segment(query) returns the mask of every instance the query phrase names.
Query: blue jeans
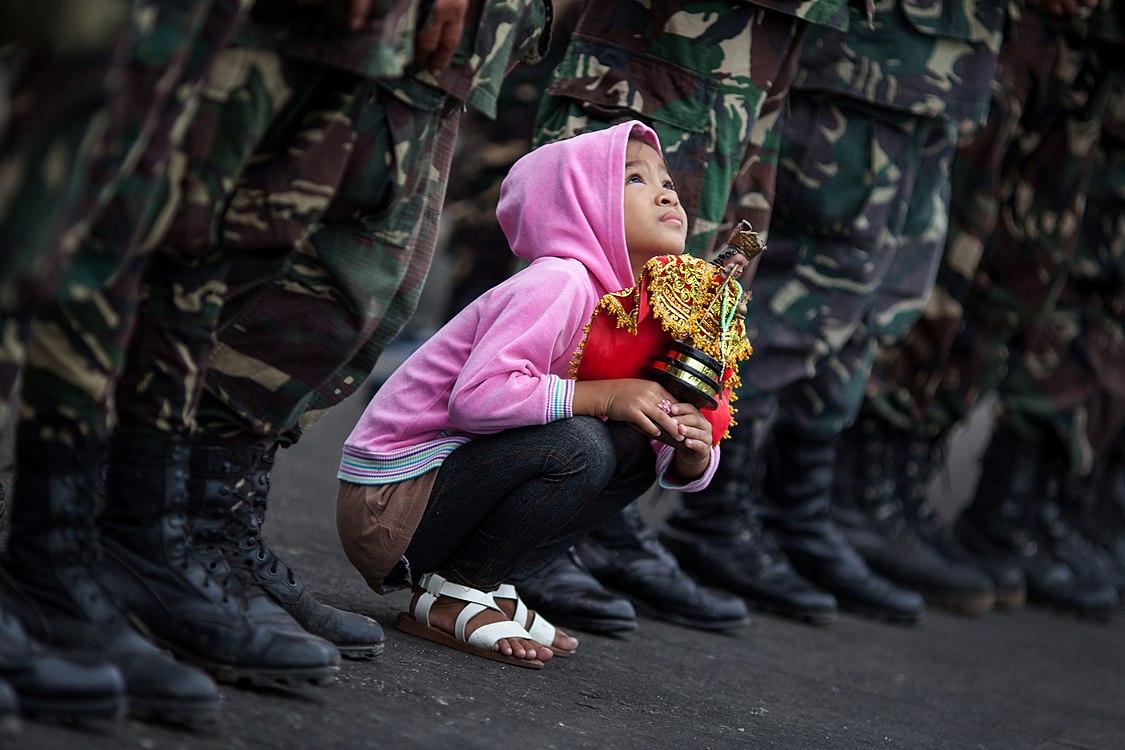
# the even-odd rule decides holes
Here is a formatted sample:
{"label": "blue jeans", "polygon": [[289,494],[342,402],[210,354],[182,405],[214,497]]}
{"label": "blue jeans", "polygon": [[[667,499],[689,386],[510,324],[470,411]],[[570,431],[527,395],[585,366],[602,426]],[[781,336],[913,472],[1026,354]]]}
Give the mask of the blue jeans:
{"label": "blue jeans", "polygon": [[405,555],[416,578],[427,572],[437,572],[456,583],[490,591],[503,582],[529,577],[650,488],[655,480],[655,458],[647,437],[625,424],[581,415],[544,425],[519,428],[479,438],[456,449],[441,465],[426,511]]}

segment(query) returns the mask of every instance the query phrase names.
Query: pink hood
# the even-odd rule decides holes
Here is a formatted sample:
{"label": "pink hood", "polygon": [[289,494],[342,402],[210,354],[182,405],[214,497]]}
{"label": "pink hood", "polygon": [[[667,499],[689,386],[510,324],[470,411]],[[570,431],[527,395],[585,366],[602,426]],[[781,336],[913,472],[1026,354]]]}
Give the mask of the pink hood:
{"label": "pink hood", "polygon": [[634,282],[625,241],[623,210],[624,171],[626,149],[630,136],[637,136],[661,153],[656,133],[640,122],[630,121],[606,129],[543,145],[517,161],[502,184],[497,216],[514,253],[525,260],[534,261],[542,257],[571,258],[583,263],[600,286],[603,294],[634,286]]}

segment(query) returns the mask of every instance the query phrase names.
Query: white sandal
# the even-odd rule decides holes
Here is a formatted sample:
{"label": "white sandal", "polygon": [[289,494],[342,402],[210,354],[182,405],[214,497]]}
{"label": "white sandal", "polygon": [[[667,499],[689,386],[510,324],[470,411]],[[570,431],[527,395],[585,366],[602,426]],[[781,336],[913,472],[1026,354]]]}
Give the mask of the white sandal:
{"label": "white sandal", "polygon": [[[499,640],[509,638],[535,640],[524,628],[514,621],[506,619],[478,627],[466,639],[465,632],[469,620],[489,608],[503,614],[490,593],[453,583],[436,574],[431,573],[422,577],[418,584],[425,590],[417,597],[412,613],[401,612],[396,621],[396,628],[416,636],[482,657],[525,668],[540,669],[544,663],[538,659],[523,659],[503,654],[494,648]],[[455,637],[431,625],[429,619],[430,608],[440,595],[467,602],[455,621]]]}
{"label": "white sandal", "polygon": [[540,613],[530,611],[522,599],[513,584],[506,583],[501,585],[492,593],[493,599],[503,599],[514,600],[516,604],[512,620],[517,624],[526,629],[532,639],[541,644],[548,646],[556,656],[565,657],[573,655],[575,651],[553,646],[557,633],[557,628]]}

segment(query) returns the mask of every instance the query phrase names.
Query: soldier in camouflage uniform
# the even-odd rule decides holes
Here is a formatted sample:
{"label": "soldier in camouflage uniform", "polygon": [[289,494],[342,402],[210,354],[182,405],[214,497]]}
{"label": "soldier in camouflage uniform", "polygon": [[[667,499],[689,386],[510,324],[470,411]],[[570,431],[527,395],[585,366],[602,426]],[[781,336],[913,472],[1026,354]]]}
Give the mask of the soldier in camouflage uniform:
{"label": "soldier in camouflage uniform", "polygon": [[[1026,596],[1098,616],[1106,614],[1117,597],[1074,554],[1067,562],[1055,550],[1061,530],[1056,502],[1067,473],[1082,474],[1118,428],[1119,334],[1103,310],[1112,310],[1114,260],[1102,260],[1100,216],[1083,223],[1099,137],[1114,130],[1102,123],[1121,73],[1108,64],[1112,42],[1121,42],[1121,27],[1110,2],[1103,2],[1092,17],[1056,17],[1033,5],[1026,6],[1006,41],[988,125],[961,146],[953,171],[959,201],[954,204],[945,259],[925,314],[899,346],[885,350],[869,383],[867,405],[847,444],[890,469],[887,483],[867,482],[873,505],[905,511],[885,514],[888,526],[912,527],[950,558],[982,564],[995,579],[999,606],[1019,606]],[[1000,412],[975,501],[958,526],[956,539],[943,527],[926,501],[928,482],[941,465],[950,433],[966,419],[982,398],[999,388]]]}
{"label": "soldier in camouflage uniform", "polygon": [[[511,63],[538,55],[548,10],[541,1],[471,3],[465,16],[458,2],[386,2],[358,28],[343,30],[335,14],[350,2],[313,5],[287,0],[263,0],[204,78],[201,108],[163,173],[136,173],[125,184],[126,207],[140,206],[144,197],[159,196],[150,207],[98,223],[91,242],[65,271],[60,304],[39,316],[28,351],[20,431],[21,465],[65,442],[80,446],[83,461],[52,459],[75,475],[93,472],[108,428],[113,429],[101,542],[108,555],[100,577],[131,613],[179,654],[215,670],[220,678],[270,684],[321,683],[330,678],[340,652],[304,630],[326,635],[352,657],[379,653],[383,634],[374,620],[320,605],[260,538],[272,450],[320,393],[333,404],[353,390],[412,311],[429,263],[459,115],[466,103],[494,115],[496,88]],[[430,31],[462,27],[470,29],[454,44],[421,54]],[[210,357],[212,388],[200,396]],[[210,339],[221,311],[226,311],[213,348]],[[184,538],[185,500],[192,538]]]}
{"label": "soldier in camouflage uniform", "polygon": [[[849,19],[843,2],[643,2],[624,0],[613,3],[587,3],[561,65],[556,70],[540,111],[538,141],[554,140],[628,119],[641,119],[657,130],[689,220],[688,252],[709,258],[733,223],[748,218],[762,236],[767,232],[777,160],[777,119],[795,69],[802,36],[810,22],[842,30]],[[736,598],[702,588],[684,572],[643,525],[632,506],[555,565],[520,585],[527,599],[563,624],[596,629],[635,627],[581,565],[657,615],[679,623],[704,628],[732,627],[745,622],[745,608]],[[776,556],[764,563],[773,578],[766,591],[747,597],[757,603],[784,588],[788,607],[802,607],[835,614],[835,600],[801,580],[784,559]]]}
{"label": "soldier in camouflage uniform", "polygon": [[[169,658],[129,625],[115,598],[107,596],[100,576],[112,566],[100,557],[99,543],[108,541],[110,527],[129,525],[137,535],[158,533],[164,517],[142,516],[111,496],[103,513],[94,492],[104,455],[113,375],[123,354],[135,308],[143,236],[170,156],[191,118],[199,89],[210,67],[250,6],[241,0],[137,0],[131,4],[123,52],[110,67],[105,125],[84,166],[71,171],[74,184],[66,194],[24,192],[30,211],[54,216],[55,225],[43,227],[37,262],[48,271],[35,276],[38,289],[4,311],[6,373],[0,402],[12,398],[13,374],[24,362],[15,444],[16,472],[10,533],[4,557],[16,613],[42,640],[99,655],[121,668],[132,713],[138,717],[195,725],[213,721],[220,701],[214,683],[202,672]],[[173,638],[181,652],[197,646],[193,659],[214,664],[224,660],[249,671],[306,676],[310,671],[329,679],[338,656],[331,644],[252,627],[233,598],[225,607],[217,602]],[[173,568],[194,574],[196,583],[224,596],[222,588],[184,548],[183,528],[169,521],[167,530],[180,541],[148,559],[158,574],[171,575]],[[57,150],[36,151],[17,141],[11,153],[31,160],[27,174],[47,174],[64,165]],[[25,101],[50,100],[70,83],[39,79]],[[35,134],[46,142],[61,142],[72,123],[58,122],[55,131]],[[17,233],[26,216],[6,215],[3,235]],[[52,292],[51,271],[69,260],[57,291]]]}
{"label": "soldier in camouflage uniform", "polygon": [[[1100,522],[1095,482],[1125,421],[1125,343],[1122,339],[1122,274],[1120,240],[1120,175],[1113,176],[1110,153],[1121,126],[1098,101],[1105,101],[1120,114],[1123,70],[1110,52],[1111,45],[1095,46],[1095,60],[1101,64],[1089,101],[1101,136],[1083,144],[1092,161],[1082,163],[1091,187],[1078,195],[1087,203],[1075,236],[1069,241],[1074,254],[1062,264],[1055,293],[1046,299],[1046,310],[1035,310],[1032,292],[1041,281],[1009,261],[992,262],[990,258],[1008,253],[1057,248],[1051,235],[1016,230],[1012,242],[1006,226],[975,279],[965,318],[966,331],[995,330],[983,337],[992,347],[967,354],[955,347],[947,368],[971,377],[987,374],[970,393],[973,398],[990,391],[990,374],[997,399],[991,441],[982,459],[982,471],[973,499],[955,524],[956,538],[975,554],[1017,563],[1025,573],[1029,599],[1098,619],[1108,618],[1119,602],[1123,574],[1090,540],[1105,539],[1110,528]],[[1077,159],[1055,159],[1041,174],[1037,195],[1047,194],[1048,200],[1033,202],[1020,227],[1050,226],[1043,204],[1051,205],[1048,172],[1063,176]],[[1125,39],[1115,24],[1117,45]],[[1013,329],[1002,325],[1019,320]],[[1071,121],[1070,132],[1081,132]]]}
{"label": "soldier in camouflage uniform", "polygon": [[[997,392],[999,402],[997,436],[1001,441],[1005,432],[1015,436],[1020,450],[1047,445],[1047,455],[1036,459],[1038,497],[1021,498],[1040,529],[1050,532],[1044,541],[1075,574],[1071,597],[1079,610],[1102,617],[1125,592],[1125,509],[1120,482],[1125,431],[1125,212],[1125,152],[1125,67],[1108,72],[1113,86],[1099,140],[1085,212],[1073,260],[1068,265],[1067,278],[1050,315],[1045,318],[1028,352],[1015,349]],[[981,490],[981,502],[974,502],[958,530],[967,537],[970,530],[982,530],[991,519]],[[1010,550],[1010,545],[992,543],[990,549]],[[1050,524],[1057,511],[1066,524]],[[1050,506],[1057,499],[1058,510]]]}
{"label": "soldier in camouflage uniform", "polygon": [[[224,550],[249,590],[266,592],[309,630],[323,634],[355,654],[377,651],[380,644],[316,603],[296,577],[260,539],[273,454],[279,444],[290,445],[323,412],[355,391],[369,375],[381,353],[413,313],[436,245],[437,224],[462,111],[468,106],[494,118],[498,89],[507,71],[521,60],[536,61],[545,43],[546,6],[539,0],[512,3],[490,1],[471,3],[465,21],[469,24],[449,68],[435,77],[426,71],[397,79],[385,76],[362,59],[338,60],[339,48],[331,39],[306,39],[303,55],[322,61],[315,69],[353,77],[361,72],[376,85],[356,96],[349,135],[335,109],[308,141],[318,148],[330,143],[343,149],[335,160],[287,147],[300,142],[275,124],[244,169],[221,220],[224,255],[230,262],[230,292],[206,363],[206,388],[200,400],[193,451],[193,475],[215,475],[221,466],[239,467],[192,502],[200,505],[197,521]],[[259,15],[250,28],[256,33],[278,27],[268,15]],[[222,492],[223,482],[232,494],[251,492],[250,502],[234,506]],[[256,49],[256,38],[244,34],[246,49]],[[296,171],[283,183],[277,177],[282,169]],[[339,175],[325,174],[326,165],[339,165]],[[293,208],[321,212],[301,217]],[[145,388],[143,375],[134,381]]]}
{"label": "soldier in camouflage uniform", "polygon": [[[835,595],[841,607],[903,623],[917,622],[924,608],[915,588],[936,599],[969,591],[979,607],[991,607],[992,582],[974,567],[917,570],[910,590],[900,589],[870,569],[877,560],[857,554],[867,524],[853,507],[833,507],[834,462],[839,434],[857,414],[877,342],[894,341],[920,314],[940,256],[946,225],[950,167],[958,128],[983,122],[1006,13],[1003,2],[925,2],[885,0],[876,4],[873,25],[854,12],[847,32],[814,26],[806,37],[786,112],[769,244],[750,287],[754,295],[747,316],[755,351],[742,376],[738,420],[731,442],[746,449],[739,466],[725,445],[719,480],[669,519],[660,539],[694,572],[733,590],[752,592],[758,582],[754,554],[776,542],[801,574]],[[830,614],[789,607],[788,611],[815,622],[828,621]],[[754,526],[753,513],[759,513],[770,535],[766,541]]]}
{"label": "soldier in camouflage uniform", "polygon": [[[111,99],[118,87],[111,75],[128,46],[127,3],[122,0],[48,0],[31,6],[20,3],[0,3],[0,186],[0,281],[0,341],[17,348],[22,340],[21,330],[45,296],[59,255],[49,252],[62,228],[71,221],[100,136],[108,125]],[[0,570],[0,696],[6,721],[19,710],[52,721],[110,720],[122,716],[126,708],[124,680],[120,670],[108,661],[84,655],[79,664],[34,641],[13,613],[24,605],[6,571]],[[6,394],[14,385],[19,366],[0,356],[0,393]],[[9,457],[5,450],[0,468],[0,516],[4,516]],[[8,430],[8,419],[0,397],[0,429]]]}
{"label": "soldier in camouflage uniform", "polygon": [[[362,385],[382,352],[413,313],[434,252],[438,220],[462,112],[469,106],[493,118],[500,84],[509,69],[522,60],[534,62],[546,47],[547,6],[540,0],[470,2],[464,34],[448,69],[436,74],[416,69],[397,79],[379,69],[386,61],[343,56],[333,35],[286,34],[292,58],[318,74],[373,83],[330,109],[317,102],[306,104],[310,122],[296,122],[291,110],[280,114],[244,167],[214,231],[222,232],[222,259],[230,264],[228,293],[211,351],[197,364],[207,375],[196,418],[191,474],[201,482],[190,494],[197,528],[224,552],[248,590],[279,603],[308,630],[326,635],[350,654],[378,653],[382,640],[315,601],[301,582],[261,539],[272,458],[278,445],[291,445],[314,420]],[[284,3],[265,3],[240,41],[251,54],[289,23]],[[121,384],[158,407],[148,382],[139,357]],[[241,103],[233,100],[225,109],[238,122]],[[324,86],[301,90],[322,98]],[[339,152],[327,160],[321,152],[327,146]],[[394,58],[400,64],[411,59],[409,51]]]}

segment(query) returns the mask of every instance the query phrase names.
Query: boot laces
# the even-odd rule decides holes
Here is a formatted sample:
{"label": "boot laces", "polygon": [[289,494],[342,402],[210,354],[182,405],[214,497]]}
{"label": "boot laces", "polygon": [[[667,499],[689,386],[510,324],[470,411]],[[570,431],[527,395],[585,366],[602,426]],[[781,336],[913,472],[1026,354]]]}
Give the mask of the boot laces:
{"label": "boot laces", "polygon": [[752,509],[748,507],[740,508],[740,521],[742,529],[739,535],[740,548],[751,551],[755,559],[765,562],[775,561],[785,557],[776,539],[766,528],[762,521]]}
{"label": "boot laces", "polygon": [[[855,489],[860,506],[868,508],[868,514],[885,533],[893,538],[910,538],[914,532],[905,514],[903,504],[898,496],[894,479],[884,473],[885,457],[883,450],[873,451],[868,450],[863,455],[863,464],[858,471],[858,485]],[[871,441],[864,441],[869,445]]]}
{"label": "boot laces", "polygon": [[905,456],[898,463],[898,471],[896,475],[896,485],[899,489],[905,512],[916,521],[924,532],[933,535],[940,533],[944,528],[942,520],[929,499],[929,485],[939,467],[944,463],[946,444],[943,438],[926,439],[915,436],[906,437]]}

